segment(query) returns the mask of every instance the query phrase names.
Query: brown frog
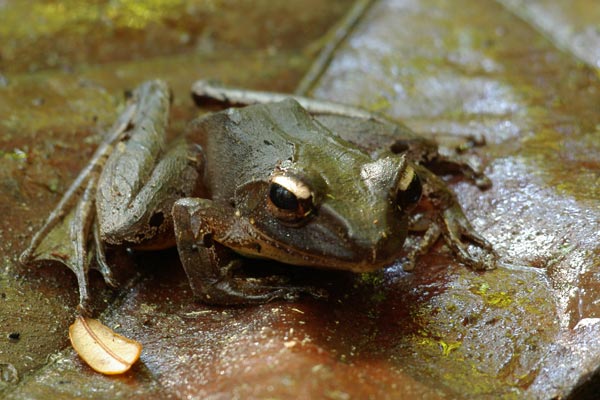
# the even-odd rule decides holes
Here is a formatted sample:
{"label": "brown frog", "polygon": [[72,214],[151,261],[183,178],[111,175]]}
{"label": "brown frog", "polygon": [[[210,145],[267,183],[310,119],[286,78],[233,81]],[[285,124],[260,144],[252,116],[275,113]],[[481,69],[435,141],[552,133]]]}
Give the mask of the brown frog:
{"label": "brown frog", "polygon": [[[360,272],[375,271],[406,255],[403,246],[410,229],[422,225],[419,218],[426,214],[428,223],[420,245],[407,254],[406,269],[441,236],[460,261],[473,269],[491,269],[497,261],[492,246],[471,227],[453,194],[435,173],[460,172],[483,189],[490,184],[486,177],[463,163],[439,153],[436,143],[419,137],[404,126],[358,108],[289,95],[228,89],[201,81],[192,87],[196,102],[211,100],[238,106],[203,116],[191,123],[187,137],[199,138],[197,144],[188,144],[184,138],[167,144],[165,137],[168,121],[170,97],[166,83],[152,80],[139,86],[107,139],[99,147],[89,165],[84,169],[20,259],[24,262],[49,258],[63,262],[77,274],[82,309],[88,302],[88,271],[91,264],[100,270],[108,284],[115,284],[105,256],[105,245],[158,250],[175,244],[196,298],[211,304],[263,303],[276,298],[295,298],[300,292],[321,293],[310,288],[278,284],[267,278],[241,279],[234,274],[245,258],[266,258],[286,264]],[[415,211],[419,202],[428,202],[431,211]]]}

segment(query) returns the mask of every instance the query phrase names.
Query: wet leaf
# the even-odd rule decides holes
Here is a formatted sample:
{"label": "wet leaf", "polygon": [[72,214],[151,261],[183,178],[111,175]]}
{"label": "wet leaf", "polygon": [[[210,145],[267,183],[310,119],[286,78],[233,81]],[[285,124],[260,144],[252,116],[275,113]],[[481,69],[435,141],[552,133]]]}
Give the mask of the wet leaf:
{"label": "wet leaf", "polygon": [[69,329],[69,335],[72,345],[80,357],[93,369],[98,372],[108,375],[114,375],[123,373],[130,369],[133,364],[139,359],[142,347],[140,343],[118,334],[95,319],[79,316]]}

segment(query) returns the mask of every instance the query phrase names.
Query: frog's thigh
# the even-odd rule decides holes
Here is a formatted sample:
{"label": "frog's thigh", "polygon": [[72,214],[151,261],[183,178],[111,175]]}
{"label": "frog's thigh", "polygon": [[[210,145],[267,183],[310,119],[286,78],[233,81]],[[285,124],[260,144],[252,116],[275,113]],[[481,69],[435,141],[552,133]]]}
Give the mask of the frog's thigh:
{"label": "frog's thigh", "polygon": [[199,146],[187,144],[182,138],[174,141],[167,149],[150,174],[146,182],[140,184],[139,190],[129,185],[123,190],[123,181],[119,182],[119,175],[100,182],[97,199],[98,220],[101,239],[110,244],[118,244],[125,243],[155,248],[166,247],[174,244],[171,213],[173,203],[179,198],[197,195],[200,188],[200,173],[202,166],[202,154]]}

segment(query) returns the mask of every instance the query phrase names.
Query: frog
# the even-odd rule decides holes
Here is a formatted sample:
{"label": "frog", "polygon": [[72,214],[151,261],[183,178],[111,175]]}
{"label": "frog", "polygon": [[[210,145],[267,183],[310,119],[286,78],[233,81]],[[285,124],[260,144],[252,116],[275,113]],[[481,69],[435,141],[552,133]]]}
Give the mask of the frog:
{"label": "frog", "polygon": [[[442,178],[449,173],[458,173],[483,190],[491,184],[483,172],[454,155],[441,153],[436,142],[418,135],[400,122],[357,107],[288,94],[233,89],[208,81],[197,81],[192,87],[192,95],[197,105],[219,104],[223,109],[201,115],[188,124],[185,134],[170,142],[166,140],[172,94],[164,80],[151,80],[137,87],[107,136],[21,256],[22,263],[46,260],[60,261],[78,276],[79,308],[85,313],[90,302],[89,269],[98,269],[108,285],[118,286],[106,254],[111,248],[125,247],[143,251],[158,250],[175,246],[195,299],[211,305],[239,305],[264,303],[278,299],[295,300],[301,295],[326,296],[322,289],[292,284],[270,277],[242,277],[237,273],[249,259],[268,259],[287,267],[306,267],[362,273],[376,272],[401,260],[406,271],[413,268],[416,260],[441,238],[459,262],[475,270],[495,269],[497,257],[492,245],[473,228],[452,191]],[[410,250],[404,249],[407,236],[420,234],[420,242]]]}

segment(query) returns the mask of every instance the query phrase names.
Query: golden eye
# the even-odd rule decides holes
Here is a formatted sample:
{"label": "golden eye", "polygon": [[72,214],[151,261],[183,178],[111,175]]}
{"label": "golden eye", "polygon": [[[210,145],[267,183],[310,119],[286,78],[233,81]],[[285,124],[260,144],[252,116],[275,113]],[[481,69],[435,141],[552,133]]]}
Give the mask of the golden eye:
{"label": "golden eye", "polygon": [[268,205],[271,212],[278,218],[287,222],[297,222],[303,219],[310,214],[313,208],[313,196],[312,192],[308,186],[298,178],[284,175],[274,175],[271,179],[268,196]]}
{"label": "golden eye", "polygon": [[403,211],[410,210],[416,206],[420,199],[422,194],[422,185],[419,176],[415,173],[414,169],[408,166],[403,175],[398,182],[397,186],[396,201],[397,204]]}

